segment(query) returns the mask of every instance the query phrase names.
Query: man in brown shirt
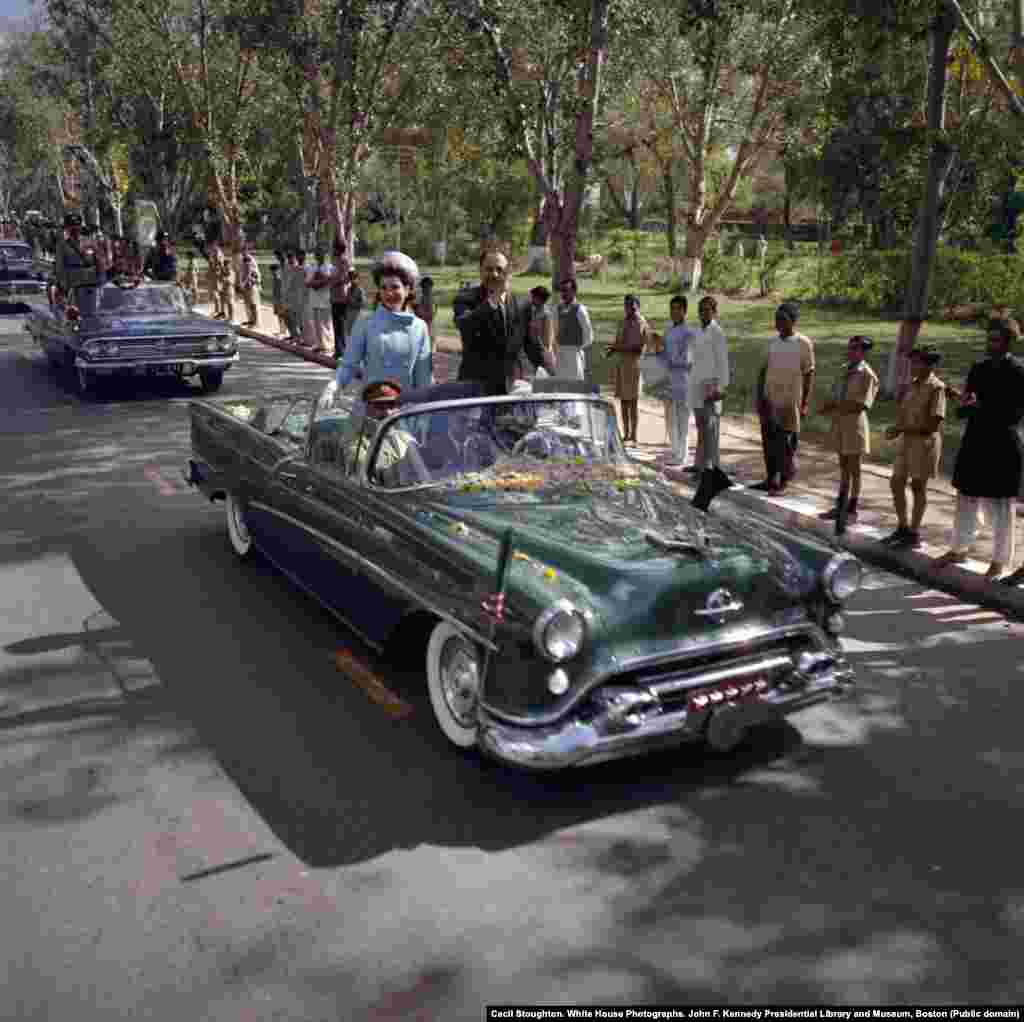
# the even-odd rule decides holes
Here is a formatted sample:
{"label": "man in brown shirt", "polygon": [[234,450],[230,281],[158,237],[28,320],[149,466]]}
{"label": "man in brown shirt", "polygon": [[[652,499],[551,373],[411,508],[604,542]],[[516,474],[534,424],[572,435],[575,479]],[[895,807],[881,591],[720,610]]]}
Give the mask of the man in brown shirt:
{"label": "man in brown shirt", "polygon": [[[946,385],[934,374],[934,368],[941,360],[941,354],[930,346],[918,346],[910,352],[911,386],[897,408],[897,423],[886,430],[886,436],[892,439],[902,436],[902,447],[895,462],[890,484],[898,520],[898,528],[882,541],[892,547],[916,548],[921,545],[920,527],[927,505],[927,481],[938,474],[942,444],[941,427],[946,414]],[[912,515],[908,526],[906,492],[908,479],[913,497]]]}
{"label": "man in brown shirt", "polygon": [[857,506],[861,485],[861,464],[863,456],[870,451],[870,433],[867,412],[873,405],[879,385],[877,376],[865,360],[866,353],[873,347],[872,339],[863,335],[855,335],[848,340],[848,362],[834,388],[831,398],[823,404],[822,412],[832,416],[831,443],[839,456],[840,472],[840,486],[836,506],[819,517],[828,520],[836,520],[836,534],[843,534],[847,521],[857,521]]}

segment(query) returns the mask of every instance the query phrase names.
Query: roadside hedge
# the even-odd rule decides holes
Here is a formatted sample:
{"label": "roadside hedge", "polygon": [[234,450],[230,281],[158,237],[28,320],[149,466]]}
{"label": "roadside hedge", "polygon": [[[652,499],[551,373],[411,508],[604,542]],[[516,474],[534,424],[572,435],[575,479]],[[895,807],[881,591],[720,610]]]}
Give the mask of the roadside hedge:
{"label": "roadside hedge", "polygon": [[[1024,258],[1019,255],[990,254],[940,247],[936,255],[929,295],[929,315],[938,315],[949,307],[975,304],[983,306],[1007,306],[1018,315],[1024,308]],[[909,278],[909,252],[905,250],[876,250],[860,249],[837,255],[824,257],[814,289],[820,298],[846,303],[885,314],[899,314]]]}

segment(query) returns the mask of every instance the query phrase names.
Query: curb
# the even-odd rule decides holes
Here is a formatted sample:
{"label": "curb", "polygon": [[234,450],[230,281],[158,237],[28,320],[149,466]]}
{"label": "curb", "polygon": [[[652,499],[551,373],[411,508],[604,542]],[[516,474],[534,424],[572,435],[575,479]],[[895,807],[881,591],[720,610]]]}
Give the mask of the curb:
{"label": "curb", "polygon": [[[811,532],[831,546],[848,551],[866,562],[911,578],[934,589],[941,590],[989,609],[996,610],[1011,618],[1024,621],[1024,589],[989,581],[975,572],[953,565],[939,568],[932,557],[909,550],[895,550],[857,531],[855,527],[840,537],[835,534],[834,529],[814,516],[773,503],[742,488],[733,488],[719,498],[779,520],[785,525]],[[284,341],[245,327],[236,327],[238,334],[333,369],[337,366],[337,359]],[[437,337],[434,350],[448,354],[461,354],[461,345],[457,339]],[[690,480],[667,475],[676,483]]]}
{"label": "curb", "polygon": [[837,536],[831,526],[811,515],[772,503],[743,489],[734,489],[726,492],[720,498],[780,520],[785,525],[810,531],[834,547],[849,551],[864,561],[913,579],[935,589],[941,590],[1018,620],[1024,620],[1024,589],[989,581],[977,573],[957,566],[937,567],[933,558],[910,550],[893,549],[851,528],[842,536]]}

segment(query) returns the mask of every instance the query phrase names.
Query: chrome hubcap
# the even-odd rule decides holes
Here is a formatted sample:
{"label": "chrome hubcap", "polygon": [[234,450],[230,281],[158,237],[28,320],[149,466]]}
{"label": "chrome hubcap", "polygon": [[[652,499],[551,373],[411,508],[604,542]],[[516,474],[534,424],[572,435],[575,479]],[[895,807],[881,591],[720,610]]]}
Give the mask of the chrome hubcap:
{"label": "chrome hubcap", "polygon": [[476,723],[476,710],[479,688],[479,665],[473,648],[462,638],[448,640],[442,652],[440,666],[441,687],[446,704],[451,714],[461,727],[472,728]]}

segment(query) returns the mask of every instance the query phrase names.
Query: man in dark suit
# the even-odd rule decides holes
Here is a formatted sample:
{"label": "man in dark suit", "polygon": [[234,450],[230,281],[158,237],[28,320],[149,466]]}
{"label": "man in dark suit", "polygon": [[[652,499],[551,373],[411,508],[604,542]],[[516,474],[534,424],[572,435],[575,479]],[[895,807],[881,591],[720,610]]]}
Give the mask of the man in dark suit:
{"label": "man in dark suit", "polygon": [[524,355],[535,368],[543,367],[553,375],[554,367],[551,357],[529,330],[530,304],[508,292],[508,259],[498,250],[484,250],[480,259],[480,285],[457,292],[453,305],[455,321],[460,333],[463,351],[458,377],[460,381],[478,381],[484,384],[489,394],[506,394],[520,373],[520,365]]}

